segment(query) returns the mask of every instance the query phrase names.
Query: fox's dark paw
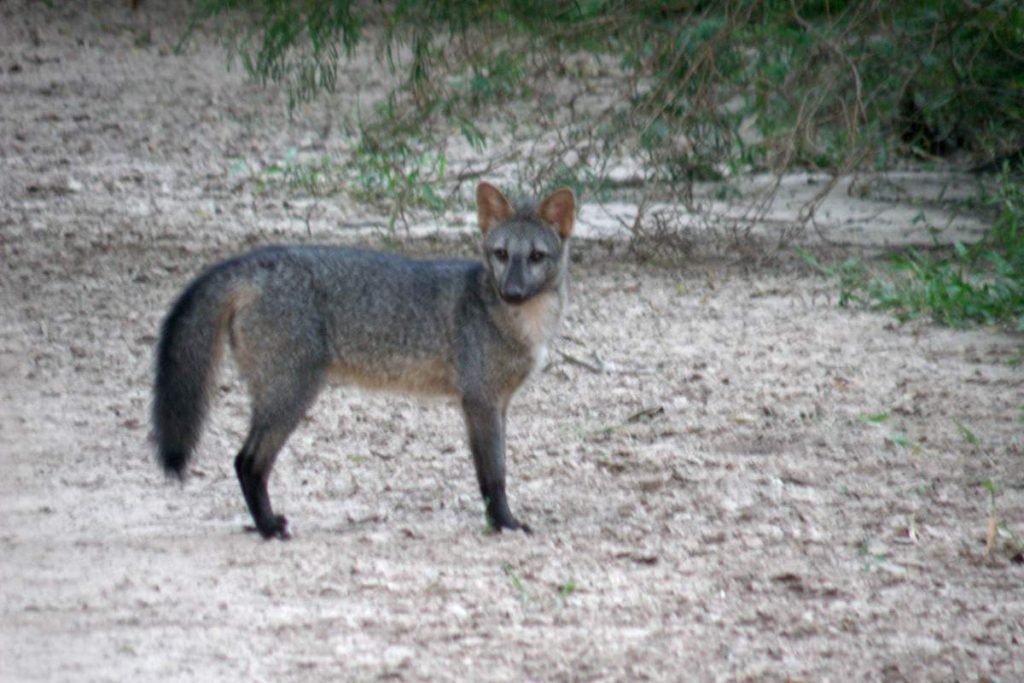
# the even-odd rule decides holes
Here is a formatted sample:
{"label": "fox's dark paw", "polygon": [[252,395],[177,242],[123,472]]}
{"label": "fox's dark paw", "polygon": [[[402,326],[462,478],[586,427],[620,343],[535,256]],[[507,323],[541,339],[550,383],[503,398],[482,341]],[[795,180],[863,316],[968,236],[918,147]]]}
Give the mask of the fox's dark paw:
{"label": "fox's dark paw", "polygon": [[497,523],[492,523],[491,527],[495,533],[500,533],[505,530],[514,531],[521,531],[528,535],[532,535],[534,530],[528,525],[520,522],[513,518]]}
{"label": "fox's dark paw", "polygon": [[289,540],[291,535],[287,528],[287,518],[282,515],[275,515],[272,522],[264,526],[247,526],[246,530],[252,532],[258,532],[265,539],[269,539],[276,538],[280,540]]}
{"label": "fox's dark paw", "polygon": [[528,535],[532,535],[533,531],[531,527],[526,524],[520,523],[518,527],[524,534]]}

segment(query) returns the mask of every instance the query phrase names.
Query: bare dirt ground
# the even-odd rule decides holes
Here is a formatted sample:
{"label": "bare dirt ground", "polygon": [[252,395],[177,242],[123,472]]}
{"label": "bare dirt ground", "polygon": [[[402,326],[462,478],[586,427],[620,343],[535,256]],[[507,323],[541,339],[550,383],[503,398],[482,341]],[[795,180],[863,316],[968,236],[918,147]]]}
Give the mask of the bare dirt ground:
{"label": "bare dirt ground", "polygon": [[[535,536],[486,534],[459,414],[451,405],[340,390],[326,392],[280,458],[270,489],[296,536],[290,543],[264,542],[241,529],[250,522],[230,464],[246,427],[246,402],[229,366],[189,481],[181,487],[163,479],[147,441],[153,344],[161,318],[177,292],[202,266],[258,242],[352,240],[344,224],[371,220],[356,206],[326,206],[310,224],[284,191],[257,192],[234,173],[229,158],[272,159],[288,147],[319,144],[329,109],[352,104],[347,93],[287,118],[281,97],[227,71],[217,41],[202,37],[180,56],[169,51],[181,28],[180,11],[143,7],[5,2],[0,7],[0,677],[9,681],[667,680],[1024,681],[1024,455],[1021,339],[990,330],[955,331],[837,308],[829,284],[795,268],[749,269],[701,261],[673,271],[640,267],[583,241],[578,245],[572,305],[553,364],[518,395],[510,414],[510,493],[515,511],[536,528]],[[376,88],[371,63],[355,63],[347,73],[359,87]]]}

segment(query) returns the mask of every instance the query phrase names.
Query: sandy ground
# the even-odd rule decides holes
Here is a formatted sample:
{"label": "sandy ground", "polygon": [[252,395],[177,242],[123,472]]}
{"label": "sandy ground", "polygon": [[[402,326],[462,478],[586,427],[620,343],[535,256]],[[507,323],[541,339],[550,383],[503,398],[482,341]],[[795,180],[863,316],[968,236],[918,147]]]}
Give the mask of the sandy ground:
{"label": "sandy ground", "polygon": [[[514,508],[537,534],[486,534],[459,415],[454,406],[339,390],[326,392],[282,453],[270,490],[296,537],[288,543],[262,541],[241,529],[249,520],[230,465],[246,426],[246,401],[229,365],[192,473],[184,487],[165,481],[147,443],[153,344],[161,317],[179,289],[206,264],[260,242],[354,239],[341,225],[375,221],[356,206],[327,206],[310,217],[283,188],[260,193],[236,174],[230,158],[273,159],[290,147],[315,144],[331,109],[349,106],[346,94],[287,119],[280,93],[262,91],[227,69],[216,41],[201,38],[180,56],[169,52],[181,20],[152,6],[132,15],[121,3],[95,12],[11,1],[0,6],[0,679],[7,681],[688,680],[1024,681],[1024,380],[1020,339],[990,330],[954,331],[837,309],[830,285],[797,268],[752,269],[702,260],[672,271],[640,267],[585,239],[577,244],[573,304],[552,363],[517,397],[510,414],[510,492]],[[917,208],[892,204],[891,220],[871,222],[895,240]],[[350,76],[372,90],[372,65],[355,63]],[[600,209],[587,207],[580,224],[596,223]]]}

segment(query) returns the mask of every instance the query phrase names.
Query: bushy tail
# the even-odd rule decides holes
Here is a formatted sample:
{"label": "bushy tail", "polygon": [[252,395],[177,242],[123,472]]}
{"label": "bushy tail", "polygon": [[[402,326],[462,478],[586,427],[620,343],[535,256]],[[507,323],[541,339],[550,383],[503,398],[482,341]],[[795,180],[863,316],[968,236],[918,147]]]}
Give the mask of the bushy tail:
{"label": "bushy tail", "polygon": [[198,441],[201,428],[207,412],[212,385],[223,349],[223,333],[230,318],[229,299],[223,265],[195,280],[179,298],[164,321],[156,353],[156,372],[153,409],[153,436],[158,452],[158,460],[168,475],[184,478],[186,467]]}

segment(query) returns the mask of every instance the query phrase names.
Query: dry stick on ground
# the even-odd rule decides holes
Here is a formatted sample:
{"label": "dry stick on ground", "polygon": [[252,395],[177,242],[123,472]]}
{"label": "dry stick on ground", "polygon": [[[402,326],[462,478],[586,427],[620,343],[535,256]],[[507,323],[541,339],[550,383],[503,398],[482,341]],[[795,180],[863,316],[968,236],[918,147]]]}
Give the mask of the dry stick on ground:
{"label": "dry stick on ground", "polygon": [[596,374],[601,374],[605,372],[605,364],[600,359],[595,357],[597,364],[591,363],[563,351],[558,351],[559,355],[566,361],[571,364],[584,368]]}

